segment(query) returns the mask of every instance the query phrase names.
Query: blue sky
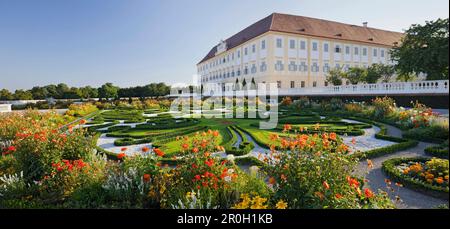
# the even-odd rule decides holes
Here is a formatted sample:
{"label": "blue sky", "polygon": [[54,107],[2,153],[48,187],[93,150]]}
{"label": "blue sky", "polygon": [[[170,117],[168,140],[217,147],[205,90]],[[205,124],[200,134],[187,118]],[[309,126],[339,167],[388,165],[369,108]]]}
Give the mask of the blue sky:
{"label": "blue sky", "polygon": [[36,85],[66,83],[72,86],[99,86],[107,81],[123,87],[141,85],[160,81],[170,83],[190,82],[192,75],[196,73],[195,65],[220,39],[228,37],[273,12],[294,14],[326,19],[358,25],[364,21],[369,21],[369,26],[397,31],[401,31],[413,23],[422,23],[426,20],[434,20],[440,17],[447,18],[449,14],[449,2],[444,0],[262,0],[65,0],[0,0],[0,88],[17,89],[28,89]]}

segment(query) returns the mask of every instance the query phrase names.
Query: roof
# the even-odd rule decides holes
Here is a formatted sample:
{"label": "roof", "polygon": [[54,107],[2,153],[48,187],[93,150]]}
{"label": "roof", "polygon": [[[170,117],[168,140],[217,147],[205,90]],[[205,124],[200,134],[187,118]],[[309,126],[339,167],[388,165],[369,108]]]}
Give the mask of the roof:
{"label": "roof", "polygon": [[[244,43],[269,31],[286,33],[332,39],[366,43],[376,45],[393,46],[395,42],[400,42],[404,34],[402,33],[366,27],[313,18],[301,16],[274,13],[246,28],[240,32],[225,40],[227,44],[227,49],[232,49]],[[198,64],[202,63],[214,57],[217,51],[218,46],[214,46],[210,51]]]}

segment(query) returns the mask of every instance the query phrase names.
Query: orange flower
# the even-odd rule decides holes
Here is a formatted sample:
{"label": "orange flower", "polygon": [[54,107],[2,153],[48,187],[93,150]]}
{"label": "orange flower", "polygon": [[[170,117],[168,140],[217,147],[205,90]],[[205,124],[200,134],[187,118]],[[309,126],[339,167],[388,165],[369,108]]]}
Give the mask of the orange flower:
{"label": "orange flower", "polygon": [[354,145],[356,145],[356,139],[354,138],[353,137],[351,143]]}
{"label": "orange flower", "polygon": [[371,160],[367,160],[368,168],[370,169],[374,168],[372,167],[374,166],[372,161]]}
{"label": "orange flower", "polygon": [[165,153],[159,149],[157,148],[156,148],[153,150],[157,156],[162,157],[166,154]]}
{"label": "orange flower", "polygon": [[327,190],[331,189],[330,188],[329,184],[325,181],[323,183],[323,187]]}
{"label": "orange flower", "polygon": [[293,127],[289,124],[285,124],[284,126],[284,130],[282,131],[286,132],[291,130],[292,128]]}
{"label": "orange flower", "polygon": [[274,177],[270,177],[269,180],[269,184],[274,185],[276,184],[276,179]]}
{"label": "orange flower", "polygon": [[341,199],[343,196],[341,194],[337,194],[335,195],[336,199]]}
{"label": "orange flower", "polygon": [[150,174],[144,174],[143,177],[144,182],[149,182],[151,177]]}
{"label": "orange flower", "polygon": [[364,191],[366,197],[369,198],[373,198],[374,197],[374,193],[369,189],[367,187]]}
{"label": "orange flower", "polygon": [[193,154],[194,153],[198,153],[199,151],[199,149],[195,147],[195,148],[192,149]]}
{"label": "orange flower", "polygon": [[142,152],[147,153],[150,149],[147,147],[143,147],[142,150]]}
{"label": "orange flower", "polygon": [[218,131],[214,131],[213,134],[214,138],[215,137],[219,136],[219,132]]}
{"label": "orange flower", "polygon": [[435,181],[436,181],[436,183],[440,184],[440,185],[444,183],[444,179],[442,177],[438,177]]}
{"label": "orange flower", "polygon": [[331,132],[329,138],[334,141],[336,141],[337,137],[336,133],[333,132],[332,134]]}
{"label": "orange flower", "polygon": [[285,181],[287,180],[287,177],[283,174],[281,174],[280,178]]}
{"label": "orange flower", "polygon": [[82,125],[86,124],[86,120],[82,119],[81,121],[80,119],[80,125]]}
{"label": "orange flower", "polygon": [[321,199],[322,201],[325,197],[324,194],[321,192],[315,192],[315,195]]}
{"label": "orange flower", "polygon": [[182,143],[182,148],[185,150],[189,148],[189,145],[185,143],[183,145]]}
{"label": "orange flower", "polygon": [[117,157],[119,160],[124,158],[126,155],[125,153],[119,153],[117,156]]}

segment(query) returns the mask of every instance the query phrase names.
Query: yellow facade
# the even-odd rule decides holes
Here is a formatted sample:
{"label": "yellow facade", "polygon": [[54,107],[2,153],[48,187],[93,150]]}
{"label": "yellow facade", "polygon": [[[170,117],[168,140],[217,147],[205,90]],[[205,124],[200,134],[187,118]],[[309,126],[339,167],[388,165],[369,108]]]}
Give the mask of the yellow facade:
{"label": "yellow facade", "polygon": [[[221,85],[224,83],[235,83],[237,78],[241,83],[244,78],[248,84],[254,79],[256,83],[274,83],[281,82],[281,89],[308,87],[321,87],[326,86],[326,76],[327,72],[324,67],[328,64],[328,69],[335,68],[337,63],[345,71],[346,67],[361,66],[367,67],[375,63],[390,64],[389,52],[390,46],[372,44],[347,40],[331,39],[269,31],[238,46],[228,50],[219,53],[214,57],[197,65],[201,83],[205,84],[210,83]],[[302,62],[306,62],[307,67],[306,71],[301,71],[300,67]],[[276,64],[279,60],[283,65],[283,69],[277,69]],[[261,71],[261,64],[266,62],[267,70]],[[336,53],[335,49],[337,45],[340,47],[340,53]],[[328,52],[325,52],[325,44],[328,44]],[[256,66],[256,72],[252,72],[252,66]],[[302,40],[305,45],[305,50],[302,49]],[[280,38],[282,48],[278,48]],[[244,74],[247,67],[249,74]],[[265,50],[263,47],[263,40],[265,43]],[[255,45],[255,53],[252,52]],[[231,88],[225,88],[225,90],[231,90]],[[296,67],[292,64],[291,62],[295,63]],[[366,55],[363,53],[365,48]],[[355,49],[359,49],[357,53]],[[291,48],[291,43],[294,44]],[[241,74],[238,75],[239,70]]]}

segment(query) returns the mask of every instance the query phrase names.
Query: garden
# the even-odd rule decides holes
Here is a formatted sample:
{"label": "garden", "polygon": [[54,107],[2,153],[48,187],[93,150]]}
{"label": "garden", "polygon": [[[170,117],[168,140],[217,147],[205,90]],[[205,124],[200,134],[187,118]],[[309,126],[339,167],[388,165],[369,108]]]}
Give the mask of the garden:
{"label": "garden", "polygon": [[[410,195],[401,195],[407,191],[414,191],[412,198],[432,198],[434,205],[418,206],[424,208],[435,208],[448,202],[448,120],[417,101],[408,108],[398,107],[391,98],[378,98],[370,103],[358,103],[335,99],[320,102],[304,98],[294,100],[285,97],[278,107],[278,126],[271,130],[261,130],[258,125],[263,117],[249,119],[231,118],[218,118],[216,114],[233,113],[237,110],[216,109],[212,118],[168,110],[171,101],[156,100],[119,101],[93,104],[71,105],[65,115],[30,110],[20,113],[3,114],[0,118],[0,208],[139,208],[162,209],[370,209],[403,208],[412,202]],[[372,178],[373,170],[383,170],[381,177]],[[379,187],[374,179],[382,180],[386,187]],[[403,157],[404,152],[413,152],[414,157]],[[245,100],[243,109],[249,111]]]}

